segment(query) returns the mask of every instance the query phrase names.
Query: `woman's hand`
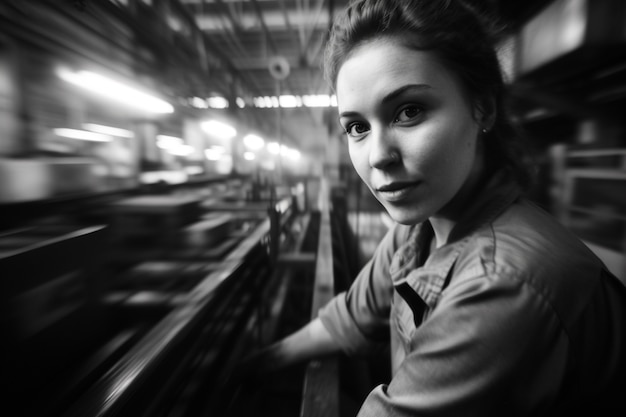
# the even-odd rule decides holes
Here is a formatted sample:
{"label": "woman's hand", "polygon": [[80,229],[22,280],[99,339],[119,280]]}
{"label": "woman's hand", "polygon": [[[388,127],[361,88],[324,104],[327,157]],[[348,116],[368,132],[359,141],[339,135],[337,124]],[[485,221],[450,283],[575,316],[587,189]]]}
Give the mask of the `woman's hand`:
{"label": "woman's hand", "polygon": [[233,379],[243,381],[258,378],[265,374],[277,371],[290,365],[340,351],[340,349],[326,329],[318,317],[298,331],[277,342],[250,354],[242,359],[235,369],[232,376]]}

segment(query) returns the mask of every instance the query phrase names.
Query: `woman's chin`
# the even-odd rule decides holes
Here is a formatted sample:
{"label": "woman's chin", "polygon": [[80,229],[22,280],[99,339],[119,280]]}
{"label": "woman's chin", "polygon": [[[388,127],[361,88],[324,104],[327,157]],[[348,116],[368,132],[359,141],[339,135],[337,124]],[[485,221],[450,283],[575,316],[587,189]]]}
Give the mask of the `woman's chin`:
{"label": "woman's chin", "polygon": [[405,225],[413,225],[418,224],[427,219],[423,216],[416,212],[415,208],[410,209],[406,208],[398,207],[391,206],[384,204],[386,210],[389,215],[394,222]]}

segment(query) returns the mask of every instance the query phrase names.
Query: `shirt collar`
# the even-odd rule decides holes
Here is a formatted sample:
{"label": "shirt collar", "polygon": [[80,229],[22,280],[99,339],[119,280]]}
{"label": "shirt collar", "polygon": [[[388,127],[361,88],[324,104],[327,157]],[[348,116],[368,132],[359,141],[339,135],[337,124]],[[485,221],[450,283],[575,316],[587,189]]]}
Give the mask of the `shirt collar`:
{"label": "shirt collar", "polygon": [[469,239],[470,234],[483,225],[491,222],[516,200],[521,194],[520,188],[506,171],[499,171],[486,182],[451,232],[446,244],[429,254],[429,248],[433,233],[432,227],[428,221],[414,227],[407,242],[394,254],[389,270],[394,286],[407,282],[417,292],[424,301],[432,307],[437,301],[446,284],[451,270],[460,252]]}
{"label": "shirt collar", "polygon": [[464,237],[468,235],[481,226],[485,224],[490,223],[497,217],[521,195],[521,190],[519,186],[512,178],[510,173],[505,170],[500,170],[487,180],[485,184],[478,192],[478,194],[471,204],[468,206],[448,237],[448,244]]}

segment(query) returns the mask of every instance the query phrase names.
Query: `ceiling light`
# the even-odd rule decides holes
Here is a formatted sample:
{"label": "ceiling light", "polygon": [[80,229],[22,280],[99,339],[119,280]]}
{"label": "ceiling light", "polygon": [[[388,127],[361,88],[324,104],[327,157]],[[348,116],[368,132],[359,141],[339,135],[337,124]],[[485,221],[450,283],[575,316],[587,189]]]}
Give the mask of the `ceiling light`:
{"label": "ceiling light", "polygon": [[252,152],[245,152],[243,156],[244,156],[244,159],[251,161],[255,159],[256,157],[256,155]]}
{"label": "ceiling light", "polygon": [[223,147],[219,146],[212,146],[211,148],[205,149],[204,153],[206,158],[209,160],[213,161],[217,161],[222,159],[226,150]]}
{"label": "ceiling light", "polygon": [[195,152],[195,148],[193,146],[187,145],[180,145],[180,146],[169,148],[167,150],[170,154],[178,156],[187,156],[192,154]]}
{"label": "ceiling light", "polygon": [[113,100],[136,107],[142,110],[158,113],[171,113],[175,110],[172,105],[165,101],[127,85],[121,83],[101,75],[88,71],[79,71],[75,72],[65,69],[59,69],[57,72],[60,78],[68,82],[81,87]]}
{"label": "ceiling light", "polygon": [[271,142],[267,144],[267,148],[268,152],[272,154],[277,155],[280,153],[280,148],[281,150],[279,143],[275,142]]}
{"label": "ceiling light", "polygon": [[112,136],[130,138],[134,137],[134,133],[132,131],[124,129],[102,125],[90,123],[84,123],[83,127],[88,130],[94,132]]}
{"label": "ceiling light", "polygon": [[190,99],[190,104],[195,108],[201,109],[205,109],[209,108],[209,105],[206,101],[201,98],[197,97],[194,97]]}
{"label": "ceiling light", "polygon": [[293,149],[289,149],[287,156],[294,161],[298,161],[301,157],[301,153],[297,150]]}
{"label": "ceiling light", "polygon": [[324,94],[318,95],[306,95],[302,96],[303,103],[307,107],[327,107],[336,106],[336,96],[331,96]]}
{"label": "ceiling light", "polygon": [[260,137],[256,135],[252,134],[247,134],[243,139],[244,145],[249,148],[253,150],[257,150],[262,149],[265,143],[263,139]]}
{"label": "ceiling light", "polygon": [[300,96],[294,95],[268,96],[253,97],[252,102],[256,108],[286,108],[309,107],[337,107],[337,100],[336,95],[319,94],[317,95],[308,95]]}
{"label": "ceiling light", "polygon": [[64,128],[54,128],[54,133],[58,136],[81,140],[97,142],[108,142],[112,140],[110,136],[83,130]]}
{"label": "ceiling light", "polygon": [[281,108],[292,108],[301,107],[302,105],[302,100],[300,96],[288,95],[283,95],[279,96],[279,103]]}
{"label": "ceiling light", "polygon": [[182,146],[185,144],[182,138],[172,136],[162,135],[157,135],[156,140],[157,138],[157,146],[162,149],[170,149]]}
{"label": "ceiling light", "polygon": [[208,107],[216,109],[225,109],[229,107],[229,103],[228,100],[223,97],[219,96],[215,96],[207,98]]}
{"label": "ceiling light", "polygon": [[225,139],[230,139],[236,136],[237,132],[235,128],[225,123],[215,120],[211,120],[201,123],[201,127],[208,133],[215,136]]}

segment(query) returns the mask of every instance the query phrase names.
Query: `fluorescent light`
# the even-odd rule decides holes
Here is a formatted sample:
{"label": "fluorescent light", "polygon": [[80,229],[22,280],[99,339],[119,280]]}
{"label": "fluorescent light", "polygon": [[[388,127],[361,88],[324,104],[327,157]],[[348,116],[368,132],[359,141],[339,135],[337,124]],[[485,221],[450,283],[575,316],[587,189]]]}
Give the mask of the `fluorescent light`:
{"label": "fluorescent light", "polygon": [[174,110],[173,106],[167,102],[132,87],[95,73],[83,70],[75,72],[65,69],[59,69],[58,72],[59,77],[68,82],[86,89],[108,98],[119,102],[137,107],[143,110],[158,113],[172,113]]}
{"label": "fluorescent light", "polygon": [[279,96],[279,103],[281,108],[292,108],[301,107],[302,105],[302,100],[300,96],[288,95],[283,95]]}
{"label": "fluorescent light", "polygon": [[201,123],[201,127],[208,133],[215,136],[226,139],[230,139],[236,136],[237,132],[233,127],[225,123],[215,120],[211,120]]}
{"label": "fluorescent light", "polygon": [[333,96],[325,95],[306,95],[302,97],[303,102],[306,107],[329,107],[333,106]]}
{"label": "fluorescent light", "polygon": [[209,148],[205,149],[204,153],[206,158],[209,160],[214,161],[218,161],[222,159],[224,155],[225,151],[224,147],[215,145],[216,146],[212,146]]}
{"label": "fluorescent light", "polygon": [[256,157],[256,155],[252,152],[248,152],[250,151],[246,152],[245,152],[243,156],[244,156],[244,159],[251,161],[255,159]]}
{"label": "fluorescent light", "polygon": [[267,144],[267,148],[268,152],[272,154],[277,155],[280,153],[280,145],[276,142],[271,142]]}
{"label": "fluorescent light", "polygon": [[81,140],[99,142],[108,142],[112,140],[110,136],[105,135],[98,133],[91,132],[83,130],[64,128],[55,128],[54,133],[58,136]]}
{"label": "fluorescent light", "polygon": [[168,142],[174,142],[179,143],[183,142],[183,138],[168,135],[164,135],[160,134],[161,135],[157,135],[156,137],[158,141]]}
{"label": "fluorescent light", "polygon": [[266,105],[263,97],[256,97],[254,98],[253,99],[253,103],[255,107],[259,108],[263,108],[267,107]]}
{"label": "fluorescent light", "polygon": [[258,108],[286,108],[309,107],[337,107],[337,100],[336,95],[319,94],[317,95],[306,95],[300,96],[294,95],[268,96],[259,96],[252,99],[254,106]]}
{"label": "fluorescent light", "polygon": [[196,108],[202,109],[206,109],[209,107],[208,103],[204,100],[198,97],[193,97],[190,101],[192,106]]}
{"label": "fluorescent light", "polygon": [[134,133],[132,131],[108,126],[90,123],[86,123],[82,125],[86,129],[93,132],[100,133],[106,135],[113,136],[130,138],[134,137]]}
{"label": "fluorescent light", "polygon": [[157,138],[157,146],[162,149],[170,149],[182,146],[185,144],[182,138],[172,136],[162,135],[157,135],[156,140]]}
{"label": "fluorescent light", "polygon": [[180,146],[169,148],[167,150],[170,154],[178,156],[187,156],[192,154],[195,152],[195,148],[193,146],[187,145],[180,145]]}
{"label": "fluorescent light", "polygon": [[194,147],[190,145],[185,144],[182,138],[172,136],[164,135],[157,135],[157,140],[156,145],[160,148],[165,150],[169,153],[173,155],[180,156],[187,156],[192,154],[196,151]]}
{"label": "fluorescent light", "polygon": [[260,137],[256,135],[252,134],[247,134],[243,139],[244,145],[249,148],[253,150],[257,150],[262,149],[265,143],[264,140]]}
{"label": "fluorescent light", "polygon": [[219,109],[225,109],[229,107],[229,103],[228,100],[223,97],[218,96],[208,97],[207,100],[208,105],[210,108]]}
{"label": "fluorescent light", "polygon": [[293,149],[289,149],[287,156],[294,161],[298,161],[301,157],[301,153],[297,150]]}

